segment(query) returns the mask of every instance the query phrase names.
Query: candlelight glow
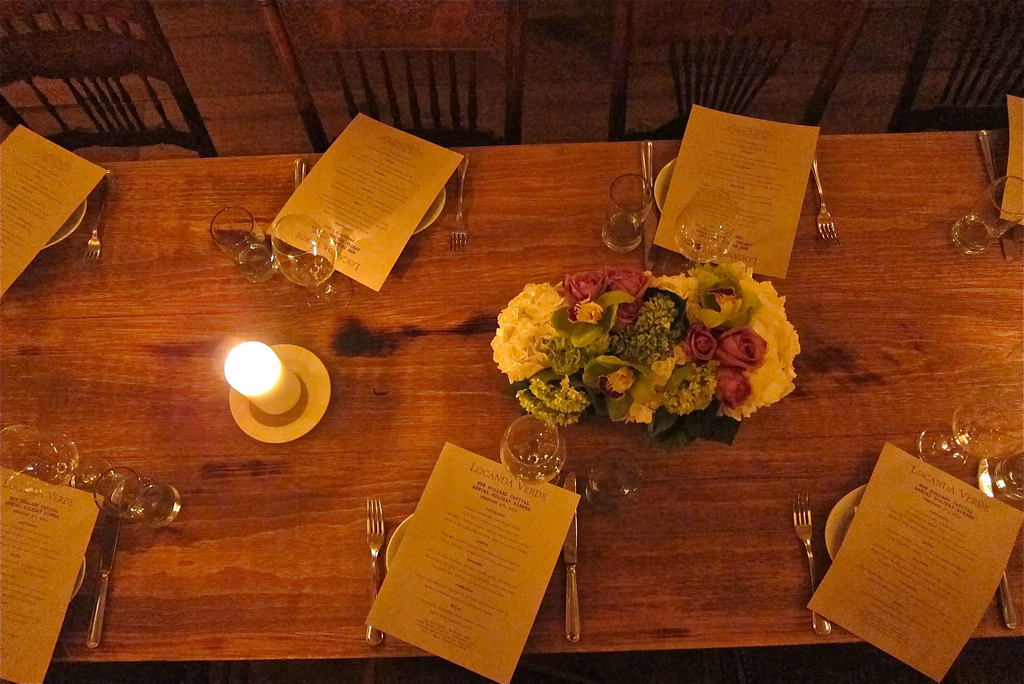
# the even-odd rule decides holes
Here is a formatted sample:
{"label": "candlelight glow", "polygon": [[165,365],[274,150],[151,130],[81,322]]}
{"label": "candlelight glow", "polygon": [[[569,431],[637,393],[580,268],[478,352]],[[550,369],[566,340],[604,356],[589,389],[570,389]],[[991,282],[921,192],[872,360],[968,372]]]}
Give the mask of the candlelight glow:
{"label": "candlelight glow", "polygon": [[226,359],[224,369],[225,376],[231,387],[242,394],[250,397],[266,393],[275,386],[282,372],[282,365],[276,353],[267,345],[257,341],[249,341],[241,344],[231,350]]}

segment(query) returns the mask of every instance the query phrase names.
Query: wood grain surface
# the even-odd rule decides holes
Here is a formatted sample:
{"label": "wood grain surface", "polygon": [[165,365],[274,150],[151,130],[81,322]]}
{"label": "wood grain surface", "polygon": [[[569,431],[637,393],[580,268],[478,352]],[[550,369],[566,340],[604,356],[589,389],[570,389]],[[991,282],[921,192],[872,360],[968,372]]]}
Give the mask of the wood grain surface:
{"label": "wood grain surface", "polygon": [[[180,488],[184,508],[168,528],[124,527],[114,570],[103,645],[92,651],[84,646],[91,582],[72,605],[56,657],[79,661],[335,658],[412,655],[421,652],[392,638],[376,650],[365,643],[363,622],[370,604],[370,570],[365,538],[365,498],[381,496],[390,529],[412,512],[445,441],[497,459],[499,436],[519,411],[490,355],[497,314],[527,281],[558,281],[565,272],[607,264],[640,264],[642,254],[613,255],[600,240],[606,189],[616,174],[639,171],[639,143],[472,148],[465,196],[470,245],[460,258],[446,254],[454,213],[449,206],[431,229],[413,237],[380,294],[358,286],[348,308],[308,308],[301,290],[279,276],[259,286],[243,280],[209,237],[208,220],[224,205],[243,205],[267,225],[292,191],[292,156],[115,163],[118,182],[104,221],[102,264],[89,268],[80,263],[87,229],[41,253],[5,295],[0,310],[2,424],[39,423],[61,429],[76,441],[83,456],[126,465]],[[919,431],[947,424],[959,399],[993,385],[1019,386],[1024,366],[1022,261],[1004,261],[997,248],[975,257],[961,256],[950,244],[948,229],[986,182],[973,132],[821,137],[819,167],[843,246],[826,248],[813,229],[817,197],[808,189],[787,279],[775,281],[803,345],[794,394],[745,421],[733,446],[699,442],[672,454],[651,447],[638,427],[593,422],[569,427],[569,469],[582,473],[601,450],[618,446],[635,452],[644,469],[644,487],[633,504],[610,516],[581,508],[579,562],[582,639],[573,645],[563,638],[563,567],[558,564],[526,647],[531,652],[640,650],[836,642],[856,639],[840,628],[823,640],[811,632],[806,560],[791,525],[791,499],[800,488],[811,492],[819,575],[829,566],[821,533],[829,510],[845,493],[866,482],[885,440],[912,451]],[[245,436],[230,417],[221,363],[232,343],[249,339],[304,346],[320,356],[330,372],[333,396],[323,421],[307,436],[282,446],[259,443]],[[1022,606],[1022,558],[1019,540],[1008,571],[1019,614]],[[1021,635],[1003,628],[993,606],[976,629],[977,636]],[[674,156],[679,143],[656,143],[656,169]]]}

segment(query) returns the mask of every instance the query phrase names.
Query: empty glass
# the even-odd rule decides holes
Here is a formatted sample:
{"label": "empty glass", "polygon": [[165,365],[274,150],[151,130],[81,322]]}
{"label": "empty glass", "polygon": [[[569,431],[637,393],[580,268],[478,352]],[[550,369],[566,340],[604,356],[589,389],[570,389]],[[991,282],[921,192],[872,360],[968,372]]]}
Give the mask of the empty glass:
{"label": "empty glass", "polygon": [[211,221],[210,232],[217,245],[236,262],[243,277],[252,282],[262,282],[272,277],[277,267],[271,249],[267,243],[266,237],[253,217],[247,210],[241,207],[228,207],[218,212]]}
{"label": "empty glass", "polygon": [[13,472],[11,478],[17,478],[17,485],[21,488],[31,488],[34,480],[56,485],[65,485],[70,483],[79,463],[79,455],[76,445],[63,434],[41,430],[31,426],[18,424],[9,426],[0,431],[0,465]]}
{"label": "empty glass", "polygon": [[635,174],[625,174],[616,178],[610,186],[606,218],[602,232],[602,239],[609,248],[618,252],[629,252],[639,245],[643,236],[643,227],[651,208],[651,196],[650,189],[642,176]]}
{"label": "empty glass", "polygon": [[628,451],[621,449],[613,449],[600,454],[587,474],[585,484],[585,495],[588,502],[598,508],[608,511],[616,509],[635,493],[640,488],[642,472],[638,462]]}
{"label": "empty glass", "polygon": [[351,298],[352,292],[351,280],[341,275],[333,279],[335,265],[340,252],[338,244],[331,233],[310,217],[302,214],[288,214],[275,221],[270,232],[272,248],[281,272],[291,281],[306,288],[308,305],[327,302],[336,307],[345,307]]}
{"label": "empty glass", "polygon": [[94,499],[101,510],[116,515],[127,523],[143,522],[151,527],[165,526],[175,519],[181,508],[180,495],[174,487],[139,476],[133,469],[124,466],[111,468],[98,477],[93,487]]}
{"label": "empty glass", "polygon": [[1017,501],[1024,499],[1024,454],[1015,457],[998,460],[992,466],[993,485],[995,496]]}
{"label": "empty glass", "polygon": [[1020,388],[995,388],[986,390],[962,403],[954,412],[951,431],[944,430],[936,431],[926,430],[918,437],[918,450],[922,459],[938,467],[955,472],[963,468],[969,461],[982,458],[993,459],[1012,457],[1024,452],[1024,439],[1022,435],[1022,405],[1024,397]]}
{"label": "empty glass", "polygon": [[976,201],[970,212],[955,223],[951,229],[952,240],[957,249],[967,255],[981,254],[1011,228],[1021,222],[1024,217],[1021,206],[1021,198],[1024,191],[1024,180],[1014,175],[996,179],[990,186]]}
{"label": "empty glass", "polygon": [[710,188],[699,191],[681,211],[674,221],[674,235],[678,251],[694,263],[702,264],[719,260],[727,253],[735,237],[738,210],[735,201],[727,192],[716,188]]}
{"label": "empty glass", "polygon": [[511,424],[503,436],[500,446],[500,457],[503,464],[515,477],[526,482],[538,484],[550,481],[557,476],[566,460],[566,448],[557,426],[550,425],[530,415],[526,415],[519,418]]}

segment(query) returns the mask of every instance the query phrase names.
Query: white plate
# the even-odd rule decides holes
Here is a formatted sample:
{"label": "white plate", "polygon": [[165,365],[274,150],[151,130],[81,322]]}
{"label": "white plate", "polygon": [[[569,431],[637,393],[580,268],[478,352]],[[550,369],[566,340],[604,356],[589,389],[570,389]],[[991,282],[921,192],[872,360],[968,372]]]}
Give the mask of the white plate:
{"label": "white plate", "polygon": [[443,186],[440,192],[428,209],[425,215],[416,228],[413,234],[417,234],[421,232],[431,225],[440,215],[446,201],[446,190]]}
{"label": "white plate", "polygon": [[834,507],[827,518],[824,534],[826,547],[830,557],[834,559],[840,547],[854,516],[856,507],[859,505],[867,485],[863,485],[845,495]]}
{"label": "white plate", "polygon": [[385,552],[385,570],[389,569],[393,562],[394,556],[407,530],[407,524],[412,516],[410,515],[394,530],[388,542]]}
{"label": "white plate", "polygon": [[44,248],[54,245],[63,240],[76,230],[81,223],[85,215],[87,208],[87,198],[73,211],[71,215],[52,237],[45,243]]}
{"label": "white plate", "polygon": [[673,159],[666,164],[657,175],[654,185],[654,197],[659,211],[663,211],[664,204],[667,197],[669,187],[673,176],[674,168],[677,160]]}

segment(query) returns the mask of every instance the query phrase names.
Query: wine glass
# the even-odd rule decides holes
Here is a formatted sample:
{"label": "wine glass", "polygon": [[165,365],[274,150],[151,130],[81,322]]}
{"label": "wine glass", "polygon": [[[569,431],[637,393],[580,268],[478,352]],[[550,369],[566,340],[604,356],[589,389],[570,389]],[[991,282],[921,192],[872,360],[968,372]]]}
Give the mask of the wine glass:
{"label": "wine glass", "polygon": [[719,260],[725,255],[732,244],[736,231],[737,205],[728,192],[715,188],[707,188],[698,192],[682,210],[674,221],[675,240],[678,251],[694,263],[702,264]]}
{"label": "wine glass", "polygon": [[12,471],[9,482],[17,482],[18,488],[34,491],[37,483],[41,481],[53,485],[65,485],[70,483],[79,464],[79,455],[76,445],[63,434],[38,429],[32,426],[19,424],[9,426],[0,431],[0,465],[6,469]]}
{"label": "wine glass", "polygon": [[924,430],[918,438],[918,451],[922,459],[938,467],[958,471],[964,468],[970,460],[983,458],[996,459],[1015,456],[1024,451],[1024,441],[1021,430],[1023,397],[1020,389],[1012,390],[991,389],[964,402],[954,412],[950,431]]}
{"label": "wine glass", "polygon": [[291,281],[306,288],[307,304],[313,305],[327,302],[337,307],[345,307],[350,300],[352,293],[351,281],[343,276],[332,278],[340,252],[339,244],[331,233],[310,217],[302,214],[288,214],[275,221],[270,232],[272,249],[282,273]]}
{"label": "wine glass", "polygon": [[538,484],[548,482],[557,476],[566,460],[566,449],[565,442],[556,426],[548,424],[529,414],[519,418],[511,424],[503,436],[500,446],[500,458],[505,467],[517,478],[527,483]]}

